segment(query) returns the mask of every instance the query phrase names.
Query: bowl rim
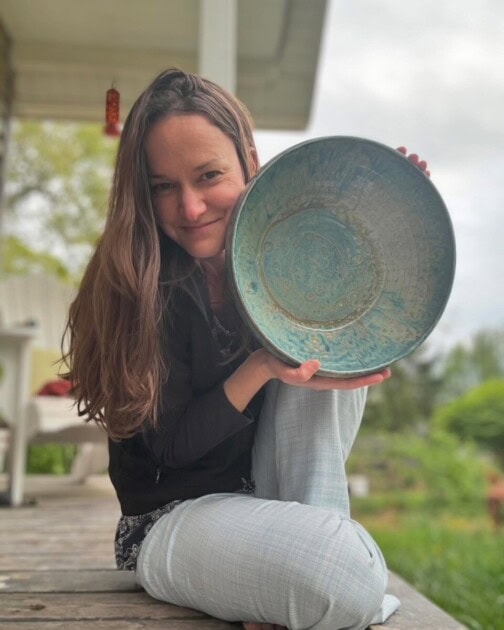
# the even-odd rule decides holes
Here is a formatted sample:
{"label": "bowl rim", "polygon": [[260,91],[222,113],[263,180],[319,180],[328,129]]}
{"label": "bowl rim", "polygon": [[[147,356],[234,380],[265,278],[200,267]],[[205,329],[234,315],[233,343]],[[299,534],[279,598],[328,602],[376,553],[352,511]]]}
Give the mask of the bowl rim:
{"label": "bowl rim", "polygon": [[410,165],[433,191],[439,202],[437,206],[444,215],[446,222],[446,236],[451,246],[451,272],[442,301],[436,316],[418,339],[389,361],[374,365],[368,369],[350,370],[328,370],[321,367],[316,374],[336,378],[344,378],[355,377],[374,373],[387,367],[410,354],[426,341],[437,325],[445,310],[453,288],[457,261],[455,233],[449,212],[443,199],[428,175],[424,173],[402,153],[380,142],[362,137],[347,135],[334,135],[311,138],[296,144],[279,153],[263,165],[248,182],[236,202],[227,227],[225,249],[226,273],[234,304],[245,323],[264,348],[288,365],[295,366],[301,365],[299,360],[291,355],[284,349],[273,342],[256,323],[249,311],[238,287],[235,260],[235,247],[237,227],[240,216],[249,196],[262,176],[290,154],[298,151],[308,145],[327,143],[334,141],[352,141],[375,146],[386,151],[392,156]]}

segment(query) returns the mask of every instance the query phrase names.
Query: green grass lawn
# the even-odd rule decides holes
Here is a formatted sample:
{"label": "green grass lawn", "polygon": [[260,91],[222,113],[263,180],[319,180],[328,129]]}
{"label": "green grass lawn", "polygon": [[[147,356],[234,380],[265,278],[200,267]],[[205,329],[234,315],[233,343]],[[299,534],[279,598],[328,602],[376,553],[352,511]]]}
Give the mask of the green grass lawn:
{"label": "green grass lawn", "polygon": [[353,499],[353,517],[367,528],[381,547],[390,569],[401,576],[430,599],[469,628],[476,630],[504,630],[504,528],[497,532],[493,531],[485,514],[473,516],[448,514],[433,514],[426,510],[414,510],[382,509],[378,512],[370,508],[365,499]]}

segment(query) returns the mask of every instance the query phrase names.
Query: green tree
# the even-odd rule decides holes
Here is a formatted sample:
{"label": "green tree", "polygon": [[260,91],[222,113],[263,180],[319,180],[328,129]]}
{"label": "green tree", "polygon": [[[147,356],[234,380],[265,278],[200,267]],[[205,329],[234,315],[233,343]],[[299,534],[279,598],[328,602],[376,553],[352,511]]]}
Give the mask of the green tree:
{"label": "green tree", "polygon": [[369,389],[368,401],[364,417],[364,428],[398,431],[409,427],[426,428],[437,406],[461,396],[468,390],[487,380],[504,377],[504,331],[482,331],[477,333],[468,345],[458,344],[451,349],[444,358],[433,354],[426,344],[407,357],[392,365],[392,377],[378,387]]}
{"label": "green tree", "polygon": [[437,368],[440,359],[428,351],[427,347],[423,346],[410,355],[391,366],[393,376],[378,387],[370,388],[364,418],[364,427],[371,429],[383,429],[391,431],[398,431],[412,427],[420,428],[427,425],[435,407],[440,389],[442,385],[442,379]]}
{"label": "green tree", "polygon": [[460,397],[441,407],[436,411],[433,422],[434,426],[451,431],[463,439],[473,440],[481,446],[493,452],[504,467],[504,379],[494,379],[472,388]]}
{"label": "green tree", "polygon": [[23,274],[28,273],[32,274],[45,272],[57,276],[63,280],[69,281],[71,279],[68,267],[60,260],[49,253],[36,251],[28,246],[15,236],[9,235],[4,240],[4,256],[5,258],[4,271],[9,274]]}
{"label": "green tree", "polygon": [[394,503],[398,507],[419,507],[426,504],[440,509],[453,508],[464,508],[481,510],[484,495],[486,463],[471,443],[463,443],[452,433],[436,430],[422,436],[410,431],[395,433],[379,431],[359,434],[347,464],[349,474],[369,474],[372,496],[370,506],[375,500],[377,505],[382,505],[382,499],[389,504]]}
{"label": "green tree", "polygon": [[441,398],[446,402],[451,399],[461,396],[467,390],[487,380],[504,377],[504,331],[481,331],[474,336],[469,345],[458,344],[452,348],[445,358],[443,369],[443,385]]}
{"label": "green tree", "polygon": [[13,128],[7,163],[5,202],[7,221],[7,234],[13,238],[6,248],[5,267],[13,271],[31,271],[33,267],[53,273],[79,276],[103,228],[114,157],[117,149],[117,142],[102,135],[101,125],[26,121],[15,121]]}

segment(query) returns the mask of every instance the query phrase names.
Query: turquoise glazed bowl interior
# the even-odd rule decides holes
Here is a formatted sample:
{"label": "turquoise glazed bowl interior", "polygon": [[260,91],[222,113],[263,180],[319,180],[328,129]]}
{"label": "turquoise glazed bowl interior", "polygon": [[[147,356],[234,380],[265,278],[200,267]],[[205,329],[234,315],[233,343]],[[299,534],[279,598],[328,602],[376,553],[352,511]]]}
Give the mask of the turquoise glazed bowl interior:
{"label": "turquoise glazed bowl interior", "polygon": [[452,287],[455,265],[455,244],[452,226],[444,202],[428,177],[399,152],[376,142],[355,137],[326,137],[305,142],[285,151],[262,168],[249,184],[234,210],[227,236],[226,256],[229,279],[239,311],[256,336],[267,349],[287,363],[295,365],[311,357],[321,361],[320,374],[337,377],[346,377],[372,373],[405,356],[421,344],[434,328],[445,307]]}

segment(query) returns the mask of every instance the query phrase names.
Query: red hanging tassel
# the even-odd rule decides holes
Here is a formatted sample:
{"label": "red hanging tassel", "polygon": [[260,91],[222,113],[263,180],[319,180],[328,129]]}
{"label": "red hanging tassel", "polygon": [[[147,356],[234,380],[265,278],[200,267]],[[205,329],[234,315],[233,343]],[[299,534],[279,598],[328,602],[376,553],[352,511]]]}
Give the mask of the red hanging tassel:
{"label": "red hanging tassel", "polygon": [[106,136],[120,136],[121,132],[121,128],[119,124],[119,119],[120,97],[119,92],[114,87],[108,89],[106,93],[105,123],[104,132]]}

